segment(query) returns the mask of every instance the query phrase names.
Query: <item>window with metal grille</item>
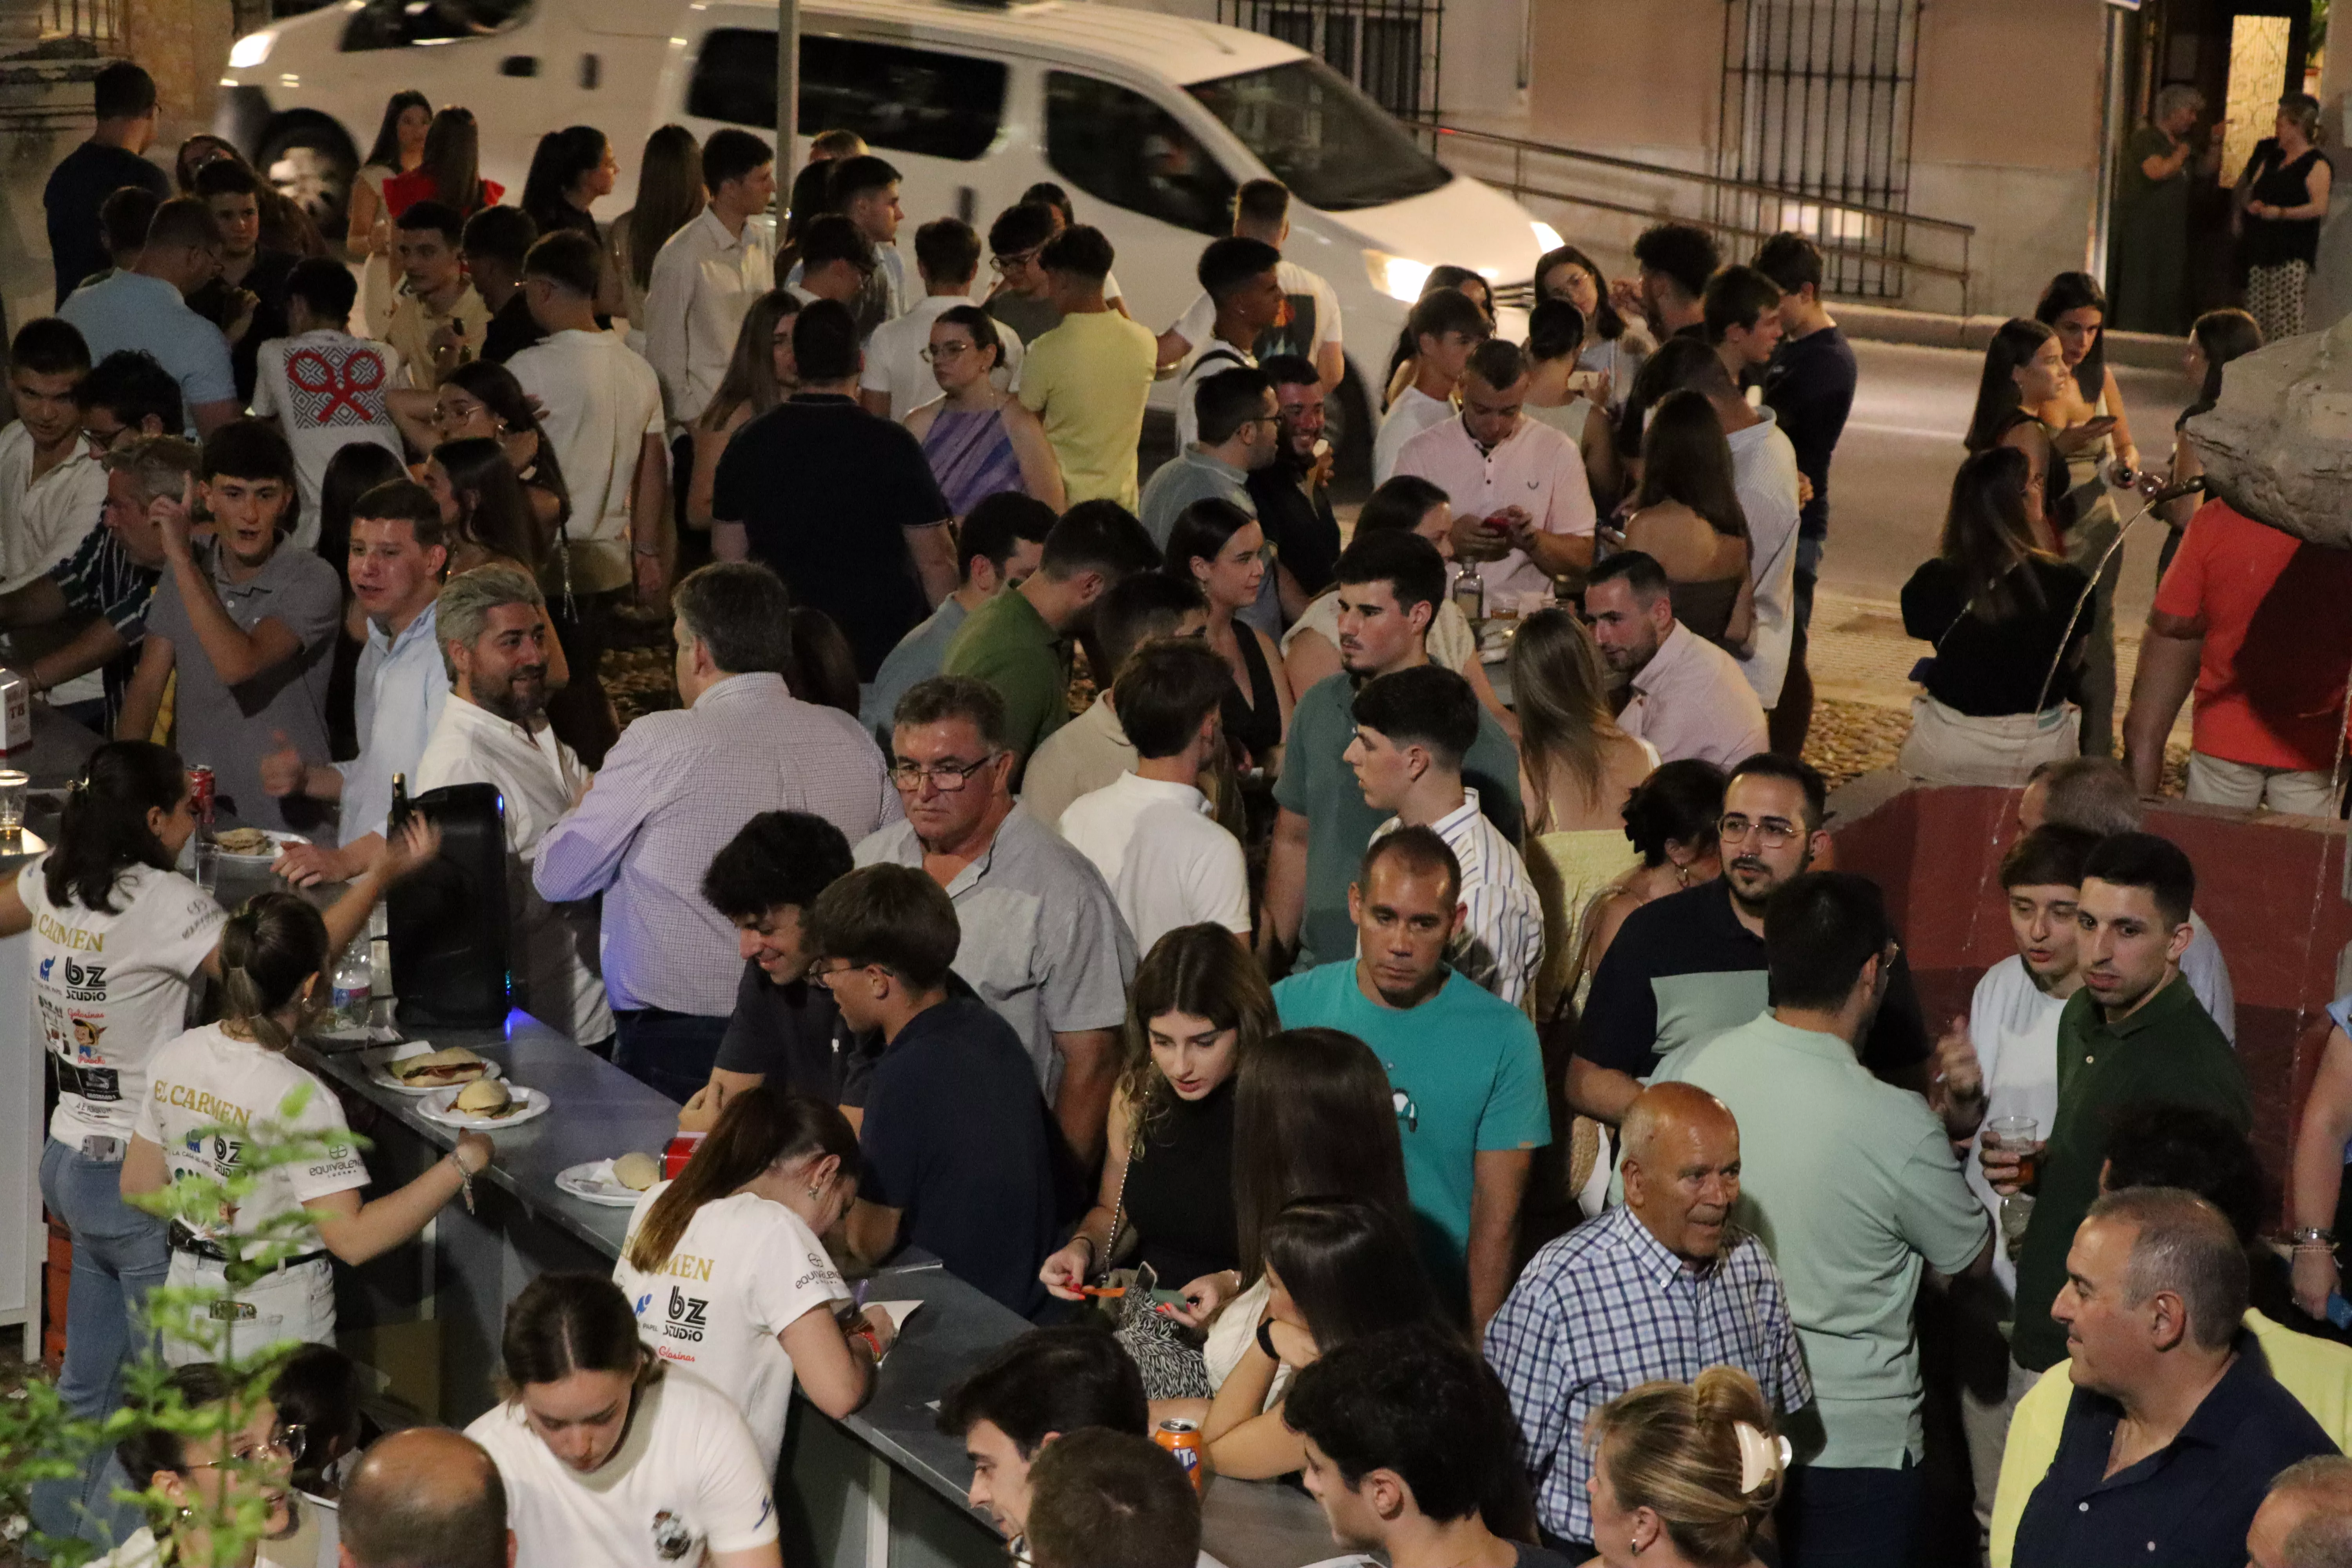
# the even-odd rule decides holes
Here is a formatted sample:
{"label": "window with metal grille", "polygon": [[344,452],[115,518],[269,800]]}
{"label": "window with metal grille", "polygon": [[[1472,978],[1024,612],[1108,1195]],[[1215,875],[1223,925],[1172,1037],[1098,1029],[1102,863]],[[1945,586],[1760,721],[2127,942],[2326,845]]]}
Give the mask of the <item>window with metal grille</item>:
{"label": "window with metal grille", "polygon": [[1391,114],[1402,119],[1433,118],[1437,112],[1443,0],[1219,0],[1218,20],[1273,37],[1315,55]]}
{"label": "window with metal grille", "polygon": [[1890,297],[1903,292],[1901,227],[1870,212],[1907,213],[1919,0],[1730,0],[1726,6],[1718,173],[1732,178],[1773,186],[1787,194],[1778,213],[1739,214],[1738,223],[1805,233],[1829,252],[1825,292]]}

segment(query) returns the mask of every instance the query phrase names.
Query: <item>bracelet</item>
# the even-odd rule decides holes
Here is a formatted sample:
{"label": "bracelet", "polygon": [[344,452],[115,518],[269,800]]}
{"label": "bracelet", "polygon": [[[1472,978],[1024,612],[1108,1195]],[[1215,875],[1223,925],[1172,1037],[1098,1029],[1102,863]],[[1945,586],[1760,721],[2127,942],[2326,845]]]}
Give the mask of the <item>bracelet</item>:
{"label": "bracelet", "polygon": [[885,1353],[882,1348],[878,1334],[870,1324],[861,1322],[859,1326],[850,1331],[849,1338],[862,1341],[867,1344],[875,1363],[878,1366]]}
{"label": "bracelet", "polygon": [[1082,1229],[1074,1233],[1071,1241],[1076,1242],[1082,1242],[1087,1247],[1088,1256],[1087,1268],[1089,1272],[1099,1257],[1099,1250],[1090,1236]]}
{"label": "bracelet", "polygon": [[2332,1231],[2322,1227],[2306,1226],[2295,1227],[2291,1233],[2291,1239],[2299,1246],[2313,1245],[2322,1245],[2332,1247],[2336,1245],[2336,1236]]}

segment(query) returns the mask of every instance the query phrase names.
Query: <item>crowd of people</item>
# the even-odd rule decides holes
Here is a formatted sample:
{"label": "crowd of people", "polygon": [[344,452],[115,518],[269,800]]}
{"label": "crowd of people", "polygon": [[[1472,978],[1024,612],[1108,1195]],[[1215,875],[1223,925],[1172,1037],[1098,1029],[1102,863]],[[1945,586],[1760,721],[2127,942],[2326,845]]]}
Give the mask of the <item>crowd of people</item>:
{"label": "crowd of people", "polygon": [[[1403,1567],[1901,1563],[1922,1528],[1927,1384],[1914,1303],[1938,1292],[1983,1352],[1960,1384],[1974,1498],[1993,1562],[2311,1564],[2352,1531],[2346,1348],[2326,1342],[2352,1039],[2332,1039],[2297,1155],[2292,1279],[2264,1257],[2230,978],[2183,851],[2138,825],[2173,713],[2195,686],[2194,799],[2330,812],[2350,631],[2342,561],[2210,502],[2185,523],[2115,750],[2113,459],[2138,468],[2092,279],[2067,273],[1992,340],[1939,552],[1905,591],[1906,621],[1936,649],[1905,765],[1920,777],[2021,787],[1999,891],[2017,943],[1949,1029],[1927,1019],[1880,889],[1833,868],[1824,781],[1807,763],[1807,633],[1857,360],[1822,301],[1822,253],[1792,233],[1727,266],[1706,231],[1657,225],[1615,284],[1572,246],[1541,258],[1524,343],[1500,337],[1486,280],[1439,267],[1393,349],[1370,499],[1342,531],[1324,407],[1345,366],[1336,298],[1283,250],[1288,193],[1254,180],[1197,262],[1201,300],[1164,333],[1130,319],[1108,238],[1043,185],[989,225],[931,217],[902,257],[898,171],[846,132],[820,135],[783,207],[774,148],[746,130],[653,134],[629,214],[598,226],[616,153],[592,127],[548,132],[516,206],[478,174],[472,115],[395,94],[352,200],[346,267],[216,138],[181,149],[182,196],[150,187],[154,85],[127,63],[100,75],[100,132],[49,191],[59,310],[16,332],[0,465],[0,616],[35,693],[107,736],[69,795],[58,845],[0,892],[0,931],[29,931],[58,1096],[41,1184],[75,1251],[61,1395],[80,1415],[113,1410],[155,1286],[230,1279],[241,1229],[311,1210],[319,1246],[267,1275],[219,1351],[334,1340],[333,1271],[407,1242],[497,1154],[482,1135],[373,1202],[334,1096],[284,1054],[383,890],[438,852],[395,794],[487,783],[503,798],[516,1002],[676,1103],[697,1152],[637,1205],[612,1277],[542,1274],[507,1306],[499,1404],[467,1429],[325,1442],[358,1418],[288,1414],[333,1377],[287,1384],[218,1468],[161,1427],[116,1456],[134,1483],[284,1505],[277,1466],[338,1507],[345,1563],[457,1565],[782,1562],[772,1491],[794,1391],[836,1416],[865,1402],[898,1330],[841,1277],[912,1246],[1035,1327],[941,1403],[974,1462],[971,1499],[1045,1568],[1192,1563],[1200,1501],[1151,1431],[1190,1420],[1213,1474],[1304,1479],[1341,1543]],[[167,1225],[128,1200],[238,1166],[193,1132],[305,1089],[318,1163],[270,1168],[236,1215]],[[274,893],[229,914],[180,866],[206,806],[296,835],[276,863],[291,885],[349,884],[331,908]],[[667,615],[678,704],[619,725],[599,669],[624,617]],[[2223,314],[2192,339],[2206,405],[2257,331]],[[1139,483],[1146,401],[1177,379],[1180,451]],[[184,1405],[227,1397],[201,1346],[165,1342]],[[118,1563],[213,1559],[184,1512]],[[1174,1300],[1087,1323],[1113,1272]],[[183,1031],[205,980],[220,983],[218,1020]]]}

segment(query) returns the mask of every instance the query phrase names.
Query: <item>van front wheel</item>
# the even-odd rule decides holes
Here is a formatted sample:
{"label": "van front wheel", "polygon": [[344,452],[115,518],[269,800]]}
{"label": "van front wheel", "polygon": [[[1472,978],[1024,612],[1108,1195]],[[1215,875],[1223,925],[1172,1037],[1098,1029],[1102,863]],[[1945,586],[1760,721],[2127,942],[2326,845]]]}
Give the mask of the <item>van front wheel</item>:
{"label": "van front wheel", "polygon": [[339,237],[344,233],[351,194],[357,171],[357,157],[342,129],[321,118],[309,117],[282,121],[266,136],[256,162],[257,172],[275,188],[302,207],[327,237]]}

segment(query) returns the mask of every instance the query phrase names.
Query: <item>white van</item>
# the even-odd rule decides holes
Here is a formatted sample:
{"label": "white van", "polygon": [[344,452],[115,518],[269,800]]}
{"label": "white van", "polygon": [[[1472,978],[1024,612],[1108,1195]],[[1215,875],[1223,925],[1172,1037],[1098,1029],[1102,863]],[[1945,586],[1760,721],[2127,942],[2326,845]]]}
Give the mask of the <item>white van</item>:
{"label": "white van", "polygon": [[[1339,395],[1350,455],[1361,452],[1403,315],[1433,264],[1458,263],[1523,298],[1538,253],[1557,238],[1507,196],[1441,167],[1394,121],[1328,67],[1291,45],[1241,29],[1078,0],[989,5],[931,0],[813,0],[802,8],[800,128],[854,130],[900,171],[910,264],[912,225],[951,212],[982,230],[1034,181],[1055,180],[1070,191],[1079,217],[1108,234],[1130,314],[1160,331],[1198,296],[1193,268],[1202,243],[1228,231],[1231,196],[1239,182],[1271,174],[1294,192],[1289,257],[1325,277],[1339,296],[1350,374]],[[391,92],[409,89],[474,110],[481,129],[481,172],[517,196],[540,135],[578,122],[603,128],[620,156],[622,184],[596,213],[610,221],[633,202],[635,153],[653,128],[676,120],[701,136],[730,123],[773,133],[776,9],[736,0],[349,0],[238,38],[225,76],[215,126],[282,187],[334,224]]]}

